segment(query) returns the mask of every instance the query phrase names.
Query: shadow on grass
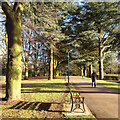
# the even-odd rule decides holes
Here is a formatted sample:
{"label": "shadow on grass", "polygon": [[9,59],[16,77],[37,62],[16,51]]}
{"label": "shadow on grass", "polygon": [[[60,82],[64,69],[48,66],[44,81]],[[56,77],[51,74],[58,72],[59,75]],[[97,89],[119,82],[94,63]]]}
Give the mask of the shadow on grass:
{"label": "shadow on grass", "polygon": [[21,101],[19,102],[8,109],[19,109],[23,110],[21,109],[26,110],[31,110],[42,111],[55,112],[66,112],[63,110],[64,111],[58,110],[57,109],[55,110],[50,109],[51,105],[55,105],[54,106],[62,103],[52,102],[51,103],[45,102],[29,102]]}

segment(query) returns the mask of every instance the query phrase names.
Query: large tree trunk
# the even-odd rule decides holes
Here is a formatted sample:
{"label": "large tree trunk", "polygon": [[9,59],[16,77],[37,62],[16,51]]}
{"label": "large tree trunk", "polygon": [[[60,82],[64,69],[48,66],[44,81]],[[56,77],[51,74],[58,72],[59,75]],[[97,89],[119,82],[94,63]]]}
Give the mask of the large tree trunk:
{"label": "large tree trunk", "polygon": [[21,97],[21,79],[22,73],[21,56],[21,14],[23,9],[22,4],[18,3],[15,3],[13,7],[13,9],[6,3],[2,3],[2,8],[4,12],[6,15],[6,29],[8,36],[8,58],[7,67],[6,84],[6,96],[7,100],[12,99],[20,99]]}
{"label": "large tree trunk", "polygon": [[89,66],[89,77],[91,78],[92,73],[93,71],[92,66],[92,62]]}
{"label": "large tree trunk", "polygon": [[37,45],[36,42],[34,48],[35,46],[35,51],[34,58],[35,56],[34,65],[34,77],[37,77],[37,57],[38,59],[37,52]]}
{"label": "large tree trunk", "polygon": [[50,55],[49,68],[49,80],[52,80],[53,78],[53,48],[51,47],[50,51]]}
{"label": "large tree trunk", "polygon": [[83,73],[83,65],[81,68],[81,76],[85,75]]}
{"label": "large tree trunk", "polygon": [[55,70],[54,67],[54,51],[53,53],[53,80],[55,77],[55,73],[54,75]]}
{"label": "large tree trunk", "polygon": [[103,68],[103,59],[101,58],[99,62],[99,70],[100,74],[99,79],[104,79],[104,76],[103,71],[104,73]]}
{"label": "large tree trunk", "polygon": [[58,63],[57,59],[54,59],[54,77],[58,76],[57,75],[57,70],[58,72],[57,67]]}
{"label": "large tree trunk", "polygon": [[34,77],[37,77],[37,60],[35,58],[34,69]]}
{"label": "large tree trunk", "polygon": [[[25,54],[25,75],[24,79],[27,80],[28,80],[29,73],[28,72],[28,65],[30,53],[30,43],[31,45],[30,39],[28,43],[29,43],[29,49],[28,54]],[[30,31],[28,29],[28,34],[30,34]]]}
{"label": "large tree trunk", "polygon": [[[104,78],[103,73],[103,60],[102,49],[103,45],[102,47],[101,34],[99,37],[99,78],[100,80]],[[98,33],[100,34],[101,33],[101,29],[98,29]]]}
{"label": "large tree trunk", "polygon": [[89,77],[89,68],[87,68],[86,71],[86,76]]}
{"label": "large tree trunk", "polygon": [[86,76],[86,66],[84,65],[83,71],[83,75]]}

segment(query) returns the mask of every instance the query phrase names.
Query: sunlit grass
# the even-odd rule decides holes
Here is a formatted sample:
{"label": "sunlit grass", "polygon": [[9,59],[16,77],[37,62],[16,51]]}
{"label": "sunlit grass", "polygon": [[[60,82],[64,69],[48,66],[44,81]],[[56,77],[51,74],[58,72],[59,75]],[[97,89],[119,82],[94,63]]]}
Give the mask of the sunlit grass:
{"label": "sunlit grass", "polygon": [[42,82],[38,83],[34,83],[26,85],[22,87],[22,97],[28,98],[29,101],[34,101],[45,102],[51,100],[49,101],[54,101],[58,99],[63,95],[66,89],[65,82],[63,79],[55,79],[53,80],[48,80],[44,82],[44,81],[41,83]]}
{"label": "sunlit grass", "polygon": [[109,87],[120,89],[120,83],[113,82],[109,81],[101,80],[97,80],[97,84],[98,83],[105,85]]}

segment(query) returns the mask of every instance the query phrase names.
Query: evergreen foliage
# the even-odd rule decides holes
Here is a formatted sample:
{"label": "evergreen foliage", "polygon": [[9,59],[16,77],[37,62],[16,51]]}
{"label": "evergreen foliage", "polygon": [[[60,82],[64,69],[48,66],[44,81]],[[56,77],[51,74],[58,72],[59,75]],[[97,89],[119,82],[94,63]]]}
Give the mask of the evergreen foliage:
{"label": "evergreen foliage", "polygon": [[[111,52],[112,51],[116,51],[119,43],[118,41],[119,27],[119,12],[118,10],[119,6],[119,2],[110,3],[104,2],[94,2],[96,3],[90,2],[84,2],[81,4],[75,4],[78,6],[74,8],[74,5],[73,7],[73,11],[68,11],[68,13],[65,18],[65,19],[62,23],[64,26],[62,30],[65,34],[69,35],[72,38],[68,41],[66,41],[66,43],[72,46],[78,51],[81,58],[83,58],[82,62],[83,61],[89,61],[90,58],[92,62],[93,61],[99,58],[99,67],[100,79],[103,79],[103,75],[102,77],[103,71],[103,65],[102,61],[104,60],[106,54]],[[79,57],[77,61],[80,61]],[[99,55],[98,53],[99,51]]]}

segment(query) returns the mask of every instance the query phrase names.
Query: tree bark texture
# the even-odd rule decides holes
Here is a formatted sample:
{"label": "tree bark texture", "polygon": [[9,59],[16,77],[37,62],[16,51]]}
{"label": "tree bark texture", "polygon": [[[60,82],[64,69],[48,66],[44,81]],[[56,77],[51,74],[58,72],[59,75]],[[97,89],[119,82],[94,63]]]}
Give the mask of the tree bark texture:
{"label": "tree bark texture", "polygon": [[8,56],[7,67],[6,84],[6,98],[7,100],[12,99],[20,99],[21,97],[21,79],[22,73],[21,56],[21,16],[23,9],[22,4],[18,2],[14,4],[13,9],[5,2],[3,3],[2,4],[2,9],[4,12],[6,16],[6,29],[8,36]]}

